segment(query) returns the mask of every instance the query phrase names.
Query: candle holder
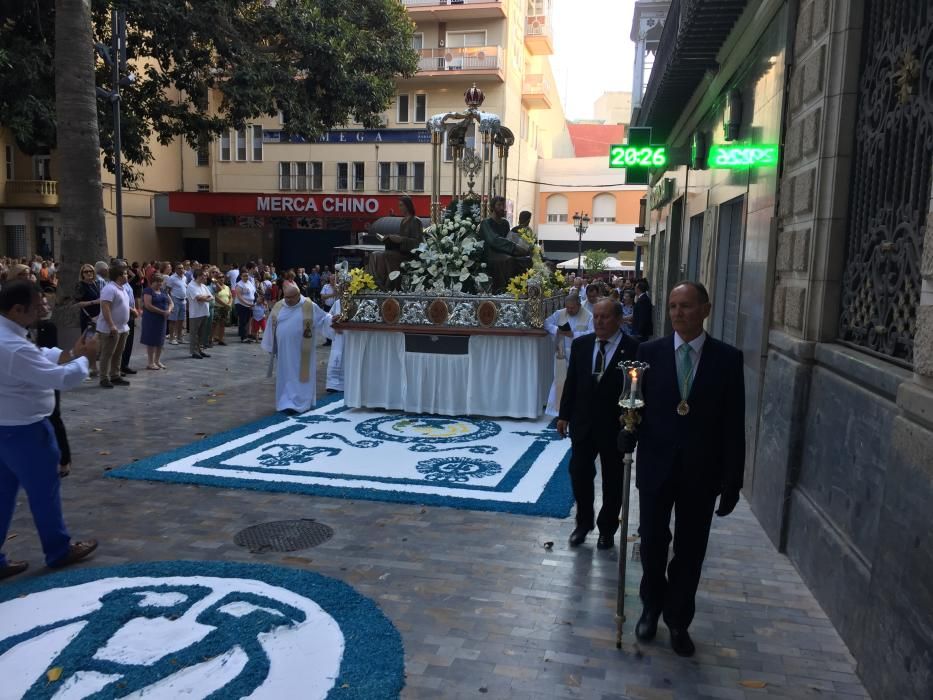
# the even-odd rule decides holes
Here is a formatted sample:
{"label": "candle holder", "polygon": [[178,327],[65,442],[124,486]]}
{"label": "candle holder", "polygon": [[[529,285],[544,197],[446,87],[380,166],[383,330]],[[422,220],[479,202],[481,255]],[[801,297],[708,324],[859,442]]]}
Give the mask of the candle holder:
{"label": "candle holder", "polygon": [[617,404],[623,409],[624,429],[628,432],[634,432],[641,418],[638,412],[644,405],[642,390],[644,375],[649,367],[648,363],[636,361],[619,362],[619,368],[625,372],[625,379],[622,393]]}
{"label": "candle holder", "polygon": [[[619,517],[621,533],[620,553],[618,563],[619,574],[617,594],[616,623],[616,647],[621,650],[623,626],[625,621],[624,605],[626,574],[626,566],[628,558],[628,534],[629,502],[633,453],[629,452],[623,455],[623,466],[622,505]],[[649,368],[648,363],[637,361],[619,362],[618,368],[626,373],[622,393],[619,398],[618,404],[622,410],[622,419],[626,433],[633,433],[641,419],[639,411],[644,407],[645,403],[642,393],[644,374]]]}

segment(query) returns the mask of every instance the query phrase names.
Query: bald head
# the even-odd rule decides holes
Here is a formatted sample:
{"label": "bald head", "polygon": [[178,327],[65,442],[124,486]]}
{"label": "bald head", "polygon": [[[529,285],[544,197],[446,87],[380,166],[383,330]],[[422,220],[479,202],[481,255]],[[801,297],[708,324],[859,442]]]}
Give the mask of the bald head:
{"label": "bald head", "polygon": [[293,306],[299,303],[301,296],[299,288],[294,282],[288,281],[284,282],[282,287],[283,291],[283,297],[287,305]]}

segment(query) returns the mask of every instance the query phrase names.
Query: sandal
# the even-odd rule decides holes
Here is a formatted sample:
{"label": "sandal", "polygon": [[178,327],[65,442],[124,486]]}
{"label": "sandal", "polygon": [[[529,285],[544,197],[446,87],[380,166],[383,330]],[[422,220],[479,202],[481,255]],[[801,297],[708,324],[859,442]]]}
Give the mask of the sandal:
{"label": "sandal", "polygon": [[67,477],[70,473],[71,465],[69,462],[68,464],[60,465],[59,468],[58,473],[61,478]]}
{"label": "sandal", "polygon": [[27,570],[29,566],[28,562],[24,561],[8,561],[6,565],[0,568],[0,580],[2,580],[19,574]]}
{"label": "sandal", "polygon": [[162,370],[168,369],[167,368],[167,366],[160,362],[158,364],[158,368]]}
{"label": "sandal", "polygon": [[48,564],[48,568],[58,569],[77,562],[86,557],[96,550],[99,543],[95,540],[89,540],[72,543],[69,547],[68,552],[64,557],[53,563]]}

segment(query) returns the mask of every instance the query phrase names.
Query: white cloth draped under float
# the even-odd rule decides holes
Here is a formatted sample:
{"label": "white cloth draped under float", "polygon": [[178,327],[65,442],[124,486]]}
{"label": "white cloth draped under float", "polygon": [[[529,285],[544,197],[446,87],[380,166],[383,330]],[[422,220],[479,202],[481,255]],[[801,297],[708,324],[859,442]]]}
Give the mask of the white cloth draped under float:
{"label": "white cloth draped under float", "polygon": [[553,340],[542,336],[515,337],[509,336],[472,335],[469,340],[469,352],[462,355],[405,352],[405,333],[396,332],[344,330],[343,366],[345,373],[345,404],[350,407],[364,407],[446,415],[473,415],[521,418],[540,417],[552,379]]}
{"label": "white cloth draped under float", "polygon": [[[276,322],[272,322],[272,317],[262,339],[261,348],[275,356],[276,394],[276,411],[291,410],[304,413],[316,404],[316,348],[319,332],[329,333],[332,317],[309,299],[301,296],[301,301],[293,307],[279,302]],[[308,322],[311,338],[305,339],[305,312],[304,307],[308,303],[311,307]],[[307,380],[302,382],[302,353],[307,353]],[[306,340],[310,342],[310,353],[304,346]]]}
{"label": "white cloth draped under float", "polygon": [[[549,392],[546,411],[547,415],[555,416],[559,415],[559,407],[567,370],[569,363],[571,346],[573,339],[594,331],[592,315],[587,309],[582,307],[575,316],[570,316],[566,308],[558,310],[549,316],[544,322],[544,327],[554,340],[556,347],[554,355],[554,379]],[[564,337],[557,338],[558,328],[567,322],[573,333],[573,338]]]}
{"label": "white cloth draped under float", "polygon": [[[325,331],[325,335],[332,340],[327,368],[326,389],[343,392],[344,388],[343,355],[344,341],[344,333],[335,333],[329,324]],[[330,314],[334,320],[341,314],[341,303],[338,298],[330,310]]]}

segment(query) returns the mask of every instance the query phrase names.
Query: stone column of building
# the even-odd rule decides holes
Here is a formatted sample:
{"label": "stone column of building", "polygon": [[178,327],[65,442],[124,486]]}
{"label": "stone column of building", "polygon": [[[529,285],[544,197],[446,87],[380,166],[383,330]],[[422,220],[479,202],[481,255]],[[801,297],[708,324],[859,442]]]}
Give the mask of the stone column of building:
{"label": "stone column of building", "polygon": [[895,362],[838,343],[851,204],[850,197],[863,36],[865,8],[884,6],[883,0],[847,2],[801,0],[797,19],[793,72],[789,84],[769,348],[760,412],[755,481],[749,501],[771,539],[792,559],[859,662],[860,674],[875,697],[929,697],[933,687],[928,619],[933,605],[933,591],[922,583],[933,575],[933,547],[928,520],[933,501],[933,224],[928,218],[922,265],[923,289],[916,315],[912,373]]}

